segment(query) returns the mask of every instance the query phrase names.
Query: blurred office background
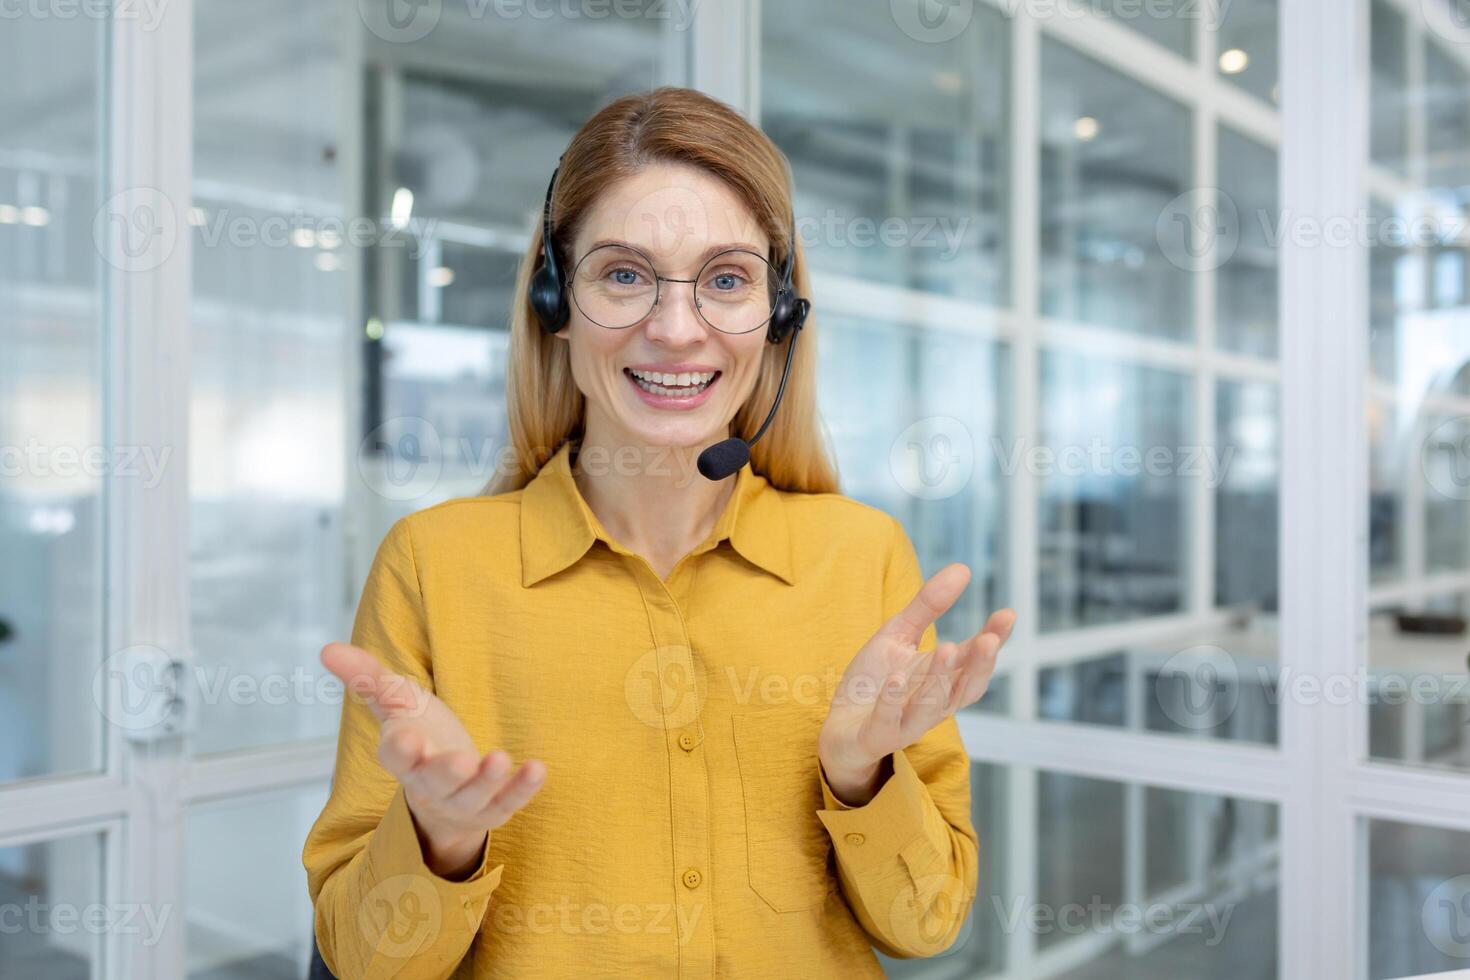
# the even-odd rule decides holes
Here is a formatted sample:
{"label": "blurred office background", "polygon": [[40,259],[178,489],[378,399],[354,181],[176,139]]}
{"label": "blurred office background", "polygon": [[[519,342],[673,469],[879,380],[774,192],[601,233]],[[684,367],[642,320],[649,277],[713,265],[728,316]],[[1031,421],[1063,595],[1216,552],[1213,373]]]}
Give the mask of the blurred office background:
{"label": "blurred office background", "polygon": [[[1301,0],[1324,18],[1356,18],[1359,47],[1337,64],[1286,47],[1278,2],[829,0],[502,4],[441,0],[174,0],[162,5],[31,4],[0,23],[0,477],[0,906],[144,907],[173,913],[152,943],[122,929],[26,929],[0,937],[0,976],[303,977],[312,928],[299,847],[327,792],[338,707],[315,659],[323,642],[345,636],[371,553],[396,516],[483,488],[503,439],[507,317],[516,267],[559,152],[584,119],[614,97],[663,83],[701,86],[755,117],[793,162],[801,234],[814,270],[823,411],[848,494],[902,518],[928,571],[963,560],[974,580],[941,632],[968,636],[996,606],[1015,605],[1021,621],[990,694],[967,715],[983,879],[966,933],[943,957],[883,964],[895,978],[1286,977],[1332,934],[1358,977],[1384,978],[1470,967],[1470,810],[1444,804],[1470,787],[1464,620],[1470,588],[1470,318],[1464,223],[1470,208],[1470,5],[1438,0]],[[1338,346],[1362,352],[1355,413],[1288,419],[1283,391],[1324,384],[1311,358],[1284,359],[1283,276],[1284,188],[1311,186],[1282,149],[1311,142],[1283,122],[1344,111],[1363,124],[1356,273],[1321,294],[1360,291],[1362,316],[1333,325]],[[1283,532],[1319,510],[1356,521],[1349,548],[1364,583],[1325,618],[1356,623],[1356,645],[1283,648]],[[185,670],[235,691],[194,698],[177,734],[125,724],[98,706],[98,675],[163,665],[131,650],[171,642],[188,651]],[[1340,494],[1282,496],[1288,426],[1363,450]],[[1282,737],[1312,698],[1290,684],[1293,665],[1328,663],[1353,680],[1342,741]],[[1345,894],[1351,920],[1323,923],[1304,878]],[[1296,114],[1284,114],[1283,76],[1304,80]],[[1341,774],[1353,797],[1314,784],[1313,773]],[[1350,846],[1312,849],[1312,824]],[[1419,221],[1430,235],[1380,234]]]}

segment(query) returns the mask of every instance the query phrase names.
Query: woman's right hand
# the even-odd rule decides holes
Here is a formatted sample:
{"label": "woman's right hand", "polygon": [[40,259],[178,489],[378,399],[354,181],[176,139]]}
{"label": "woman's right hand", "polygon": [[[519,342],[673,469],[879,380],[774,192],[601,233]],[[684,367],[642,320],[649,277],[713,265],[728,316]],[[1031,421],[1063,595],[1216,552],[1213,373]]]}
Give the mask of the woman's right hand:
{"label": "woman's right hand", "polygon": [[500,748],[481,757],[465,727],[444,702],[408,677],[390,671],[368,651],[345,643],[330,643],[321,652],[321,662],[346,685],[348,696],[360,696],[380,722],[379,761],[404,787],[406,801],[417,825],[425,864],[436,875],[452,879],[465,877],[477,867],[488,832],[504,824],[530,800],[544,782],[545,765],[529,759],[511,776],[512,759]]}

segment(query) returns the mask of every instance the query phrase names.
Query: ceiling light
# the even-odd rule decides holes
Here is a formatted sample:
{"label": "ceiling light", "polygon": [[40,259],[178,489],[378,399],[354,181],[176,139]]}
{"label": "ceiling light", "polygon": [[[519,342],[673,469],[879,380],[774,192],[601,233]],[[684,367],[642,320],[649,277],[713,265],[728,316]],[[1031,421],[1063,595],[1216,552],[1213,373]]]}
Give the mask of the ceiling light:
{"label": "ceiling light", "polygon": [[947,71],[934,72],[933,81],[936,88],[945,93],[954,94],[961,92],[964,86],[964,78],[959,72]]}
{"label": "ceiling light", "polygon": [[405,187],[400,187],[395,191],[392,201],[390,212],[390,220],[393,227],[397,229],[402,229],[407,227],[411,219],[414,199],[413,191]]}
{"label": "ceiling light", "polygon": [[1221,53],[1218,60],[1220,71],[1225,74],[1231,75],[1240,73],[1249,65],[1249,58],[1246,52],[1238,48],[1232,48]]}

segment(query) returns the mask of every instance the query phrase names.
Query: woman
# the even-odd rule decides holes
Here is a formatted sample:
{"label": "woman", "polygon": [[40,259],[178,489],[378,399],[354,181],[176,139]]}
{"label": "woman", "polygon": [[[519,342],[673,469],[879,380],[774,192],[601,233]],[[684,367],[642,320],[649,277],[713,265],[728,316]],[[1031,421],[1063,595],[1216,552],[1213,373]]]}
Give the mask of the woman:
{"label": "woman", "polygon": [[[304,847],[322,957],[340,977],[668,977],[883,976],[872,947],[896,957],[931,956],[954,943],[977,889],[977,839],[970,821],[969,762],[953,714],[982,696],[1015,614],[1003,609],[966,643],[937,643],[934,622],[966,588],[970,570],[954,563],[924,583],[913,546],[894,518],[841,495],[818,433],[812,339],[791,358],[805,309],[791,313],[808,280],[796,246],[785,162],[771,141],[730,108],[691,90],[664,88],[608,104],[575,135],[549,188],[544,227],[532,240],[518,278],[508,391],[511,435],[521,467],[500,477],[485,496],[447,502],[398,521],[383,541],[367,580],[351,640],[325,648],[322,661],[347,684],[332,794]],[[791,372],[781,409],[732,480],[696,474],[695,457],[734,434],[748,439],[782,388],[783,363]]]}

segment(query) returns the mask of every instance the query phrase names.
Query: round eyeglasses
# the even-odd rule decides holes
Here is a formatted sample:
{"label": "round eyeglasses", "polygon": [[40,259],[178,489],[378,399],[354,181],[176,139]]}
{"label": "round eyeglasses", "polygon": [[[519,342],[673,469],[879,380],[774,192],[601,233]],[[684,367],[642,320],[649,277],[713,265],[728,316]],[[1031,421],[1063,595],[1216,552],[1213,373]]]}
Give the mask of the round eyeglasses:
{"label": "round eyeglasses", "polygon": [[718,332],[742,335],[762,327],[771,319],[778,288],[770,263],[761,255],[745,249],[728,249],[709,258],[694,279],[678,279],[657,275],[651,260],[638,250],[623,245],[609,244],[592,249],[578,262],[570,281],[571,296],[579,311],[595,324],[610,329],[625,329],[644,321],[661,301],[661,283],[693,283],[694,307],[703,321]]}

